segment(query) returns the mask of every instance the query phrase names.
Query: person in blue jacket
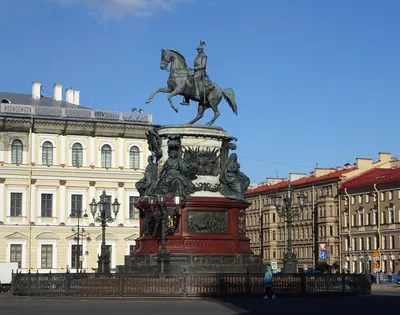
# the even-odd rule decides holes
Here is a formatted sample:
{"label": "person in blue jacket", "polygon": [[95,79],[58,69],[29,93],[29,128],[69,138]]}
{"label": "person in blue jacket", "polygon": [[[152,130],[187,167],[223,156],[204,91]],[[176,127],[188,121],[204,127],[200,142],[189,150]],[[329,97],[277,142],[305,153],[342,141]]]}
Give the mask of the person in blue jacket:
{"label": "person in blue jacket", "polygon": [[273,300],[275,297],[275,295],[273,291],[273,276],[272,269],[270,264],[267,264],[265,273],[264,277],[264,281],[265,293],[264,299],[272,298]]}

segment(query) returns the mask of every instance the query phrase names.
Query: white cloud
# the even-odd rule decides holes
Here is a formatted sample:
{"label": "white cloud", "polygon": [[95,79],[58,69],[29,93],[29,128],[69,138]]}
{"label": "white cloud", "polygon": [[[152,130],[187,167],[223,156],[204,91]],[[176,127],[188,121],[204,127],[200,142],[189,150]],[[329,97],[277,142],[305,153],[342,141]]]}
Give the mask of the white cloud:
{"label": "white cloud", "polygon": [[179,5],[194,1],[195,0],[48,0],[66,6],[75,6],[86,7],[93,11],[92,13],[106,19],[121,18],[131,15],[139,17],[148,17],[153,15],[159,11],[170,11],[175,7]]}

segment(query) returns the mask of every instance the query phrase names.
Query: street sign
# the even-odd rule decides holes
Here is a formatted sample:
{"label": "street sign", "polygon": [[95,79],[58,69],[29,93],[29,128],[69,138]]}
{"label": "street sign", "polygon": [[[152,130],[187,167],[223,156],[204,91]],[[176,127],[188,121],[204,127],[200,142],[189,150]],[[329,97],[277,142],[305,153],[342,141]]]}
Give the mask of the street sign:
{"label": "street sign", "polygon": [[326,252],[326,244],[325,243],[321,243],[320,246],[321,253],[322,252]]}
{"label": "street sign", "polygon": [[379,261],[374,261],[373,264],[373,268],[375,269],[379,269],[380,267],[380,265]]}
{"label": "street sign", "polygon": [[271,268],[272,270],[276,270],[278,268],[277,263],[278,262],[271,262]]}
{"label": "street sign", "polygon": [[326,252],[325,251],[321,251],[323,252],[320,252],[319,257],[321,260],[325,260],[327,256]]}
{"label": "street sign", "polygon": [[378,250],[375,250],[373,254],[372,253],[372,257],[379,257],[380,255]]}
{"label": "street sign", "polygon": [[379,273],[380,272],[380,268],[374,268],[374,273]]}

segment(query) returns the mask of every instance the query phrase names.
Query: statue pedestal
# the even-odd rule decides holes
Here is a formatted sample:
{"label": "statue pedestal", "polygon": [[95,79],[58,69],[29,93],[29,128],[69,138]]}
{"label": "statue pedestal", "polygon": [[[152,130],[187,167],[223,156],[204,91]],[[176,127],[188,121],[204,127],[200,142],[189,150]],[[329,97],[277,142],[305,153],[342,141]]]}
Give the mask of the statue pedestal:
{"label": "statue pedestal", "polygon": [[[163,179],[163,171],[159,171],[160,175],[159,183],[172,183],[170,188],[162,186],[169,198],[167,208],[173,206],[172,197],[177,194],[173,190],[181,192],[189,186],[190,191],[185,193],[186,200],[182,204],[177,215],[166,219],[169,223],[174,222],[174,232],[166,235],[166,249],[169,255],[168,261],[164,264],[166,272],[179,272],[185,270],[189,272],[230,272],[263,271],[260,257],[254,255],[250,248],[250,240],[246,237],[245,216],[245,210],[250,204],[243,199],[244,192],[248,185],[248,178],[240,171],[236,159],[229,159],[229,150],[235,150],[237,146],[231,142],[237,139],[228,135],[226,131],[221,128],[213,126],[189,125],[170,125],[161,127],[157,130],[160,146],[158,151],[162,153],[158,162],[160,167],[167,172],[174,167],[172,175]],[[141,206],[141,236],[137,239],[136,250],[131,256],[126,256],[124,272],[154,272],[158,265],[157,254],[160,250],[160,229],[155,225],[160,223],[160,213],[155,213],[149,202],[149,198],[142,196]],[[187,184],[184,173],[177,172],[176,164],[183,169],[195,170],[195,178],[190,179],[191,184]],[[221,180],[222,174],[227,178],[228,185]],[[224,171],[229,163],[231,167],[228,172]],[[168,164],[168,159],[174,160]],[[230,197],[226,198],[223,193]],[[164,169],[165,165],[170,165]]]}
{"label": "statue pedestal", "polygon": [[[189,272],[245,272],[249,268],[256,271],[261,264],[260,257],[254,255],[250,248],[250,241],[245,234],[245,208],[249,206],[247,202],[213,197],[192,197],[181,210],[180,220],[176,232],[166,237],[166,247],[171,256],[165,271],[176,272],[185,270]],[[133,272],[146,269],[151,270],[157,266],[156,254],[160,251],[160,240],[153,234],[146,233],[137,239],[136,251],[130,256],[126,256],[126,267],[125,272]],[[151,211],[149,207],[145,207],[145,212]],[[144,220],[140,220],[143,228]]]}

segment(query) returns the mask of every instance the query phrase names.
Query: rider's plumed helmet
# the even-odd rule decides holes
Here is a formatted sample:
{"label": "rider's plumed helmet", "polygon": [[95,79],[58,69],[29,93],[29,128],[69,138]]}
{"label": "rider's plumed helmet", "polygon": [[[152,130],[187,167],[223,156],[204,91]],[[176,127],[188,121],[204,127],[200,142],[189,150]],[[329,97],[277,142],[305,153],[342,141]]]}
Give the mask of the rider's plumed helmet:
{"label": "rider's plumed helmet", "polygon": [[197,48],[198,51],[203,51],[203,47],[206,45],[204,41],[200,41],[200,43],[198,47]]}

